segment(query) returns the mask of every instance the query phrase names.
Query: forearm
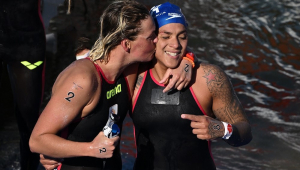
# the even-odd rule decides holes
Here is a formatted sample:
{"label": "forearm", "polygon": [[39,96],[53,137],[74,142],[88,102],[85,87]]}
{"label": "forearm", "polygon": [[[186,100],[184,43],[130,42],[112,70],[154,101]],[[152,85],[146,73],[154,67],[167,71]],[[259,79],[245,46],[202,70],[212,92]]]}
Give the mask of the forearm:
{"label": "forearm", "polygon": [[90,144],[85,142],[76,142],[67,140],[53,134],[44,134],[37,137],[31,137],[29,143],[31,151],[34,152],[46,155],[51,157],[58,158],[78,157],[79,156],[92,156],[91,151]]}
{"label": "forearm", "polygon": [[249,143],[252,139],[251,127],[250,126],[248,122],[247,122],[241,121],[243,122],[237,122],[232,124],[232,130],[233,128],[232,134],[228,140],[224,139],[227,143],[231,145],[236,147],[245,145]]}

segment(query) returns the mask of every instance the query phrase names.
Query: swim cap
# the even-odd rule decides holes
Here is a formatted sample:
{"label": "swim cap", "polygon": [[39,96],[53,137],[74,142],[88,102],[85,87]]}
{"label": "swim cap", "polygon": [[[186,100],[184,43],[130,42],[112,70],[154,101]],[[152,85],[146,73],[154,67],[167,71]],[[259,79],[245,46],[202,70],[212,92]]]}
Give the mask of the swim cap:
{"label": "swim cap", "polygon": [[179,7],[175,5],[168,2],[152,7],[150,13],[154,20],[158,28],[170,23],[178,23],[183,24],[186,28],[187,26],[186,20],[185,18]]}

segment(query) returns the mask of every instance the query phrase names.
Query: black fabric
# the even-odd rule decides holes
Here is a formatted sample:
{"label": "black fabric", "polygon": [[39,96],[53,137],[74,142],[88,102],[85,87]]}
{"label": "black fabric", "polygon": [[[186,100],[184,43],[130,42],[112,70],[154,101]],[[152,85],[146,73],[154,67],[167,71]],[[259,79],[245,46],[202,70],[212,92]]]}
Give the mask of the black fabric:
{"label": "black fabric", "polygon": [[[18,124],[20,135],[20,147],[21,159],[20,164],[21,170],[32,170],[36,169],[39,163],[39,155],[31,153],[28,144],[31,133],[39,115],[40,104],[42,99],[43,89],[43,74],[45,55],[45,49],[46,45],[44,28],[39,13],[39,0],[0,0],[0,65],[3,62],[7,64],[9,75],[14,97],[15,112]],[[41,60],[42,64],[37,64],[34,69],[30,69],[22,64],[21,61],[26,61],[33,64]]]}
{"label": "black fabric", "polygon": [[[92,112],[87,116],[80,121],[76,123],[71,124],[68,129],[69,133],[67,139],[69,140],[81,142],[89,142],[93,140],[100,132],[106,124],[108,118],[109,112],[109,108],[115,104],[118,104],[118,114],[120,118],[116,123],[122,132],[122,124],[125,117],[130,108],[130,104],[128,88],[126,80],[123,75],[118,78],[113,84],[108,83],[100,73],[101,77],[101,94],[100,99],[98,104]],[[62,170],[64,170],[64,164],[71,166],[75,166],[86,167],[87,170],[91,167],[96,167],[100,170],[100,169],[111,170],[122,170],[122,165],[120,151],[120,144],[118,144],[114,153],[113,157],[108,159],[99,159],[97,158],[85,157],[67,158],[63,160]],[[113,94],[115,95],[110,97],[112,98],[107,99],[107,92],[113,89],[119,85],[121,85],[121,92]],[[105,166],[103,169],[103,161],[105,161]]]}
{"label": "black fabric", "polygon": [[72,166],[71,166],[64,164],[64,170],[97,170],[100,168],[92,167],[80,167],[76,166],[78,167]]}
{"label": "black fabric", "polygon": [[[186,114],[203,115],[203,114],[194,99],[190,90],[188,88],[181,91],[173,91],[168,93],[169,97],[163,97],[166,101],[165,104],[153,104],[153,98],[151,104],[151,95],[152,89],[160,89],[161,94],[164,87],[157,85],[152,79],[149,71],[144,75],[147,76],[145,80],[137,100],[135,107],[131,116],[135,127],[135,132],[137,148],[137,158],[135,162],[134,169],[139,170],[185,170],[189,169],[198,170],[211,170],[216,169],[209,151],[208,142],[205,140],[200,140],[192,133],[192,129],[190,126],[190,121],[181,119],[180,115],[184,113]],[[172,97],[172,95],[178,95],[179,92],[179,105],[174,104],[168,104],[168,100],[173,100],[178,97]],[[164,96],[164,94],[159,95]]]}

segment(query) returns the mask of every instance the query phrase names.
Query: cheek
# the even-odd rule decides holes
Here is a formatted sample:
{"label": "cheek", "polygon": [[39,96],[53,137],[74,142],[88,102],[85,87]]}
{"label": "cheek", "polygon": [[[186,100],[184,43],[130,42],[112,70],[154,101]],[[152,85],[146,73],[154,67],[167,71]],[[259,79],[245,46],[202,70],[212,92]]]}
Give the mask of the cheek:
{"label": "cheek", "polygon": [[139,45],[143,50],[141,51],[148,52],[154,52],[152,51],[156,48],[155,47],[154,43],[150,42],[146,42],[144,43]]}
{"label": "cheek", "polygon": [[181,47],[182,45],[183,49],[186,49],[187,47],[188,42],[189,41],[185,40],[181,42]]}
{"label": "cheek", "polygon": [[169,41],[167,40],[161,39],[160,38],[156,44],[157,47],[161,49],[164,49],[167,45],[168,47]]}

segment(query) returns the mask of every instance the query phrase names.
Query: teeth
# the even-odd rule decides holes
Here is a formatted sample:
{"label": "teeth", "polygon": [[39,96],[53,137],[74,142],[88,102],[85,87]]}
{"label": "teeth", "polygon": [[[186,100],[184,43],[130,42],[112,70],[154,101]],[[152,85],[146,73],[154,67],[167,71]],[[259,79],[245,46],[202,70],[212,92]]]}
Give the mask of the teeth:
{"label": "teeth", "polygon": [[180,53],[176,53],[168,52],[166,50],[166,53],[172,56],[175,56],[179,54]]}

